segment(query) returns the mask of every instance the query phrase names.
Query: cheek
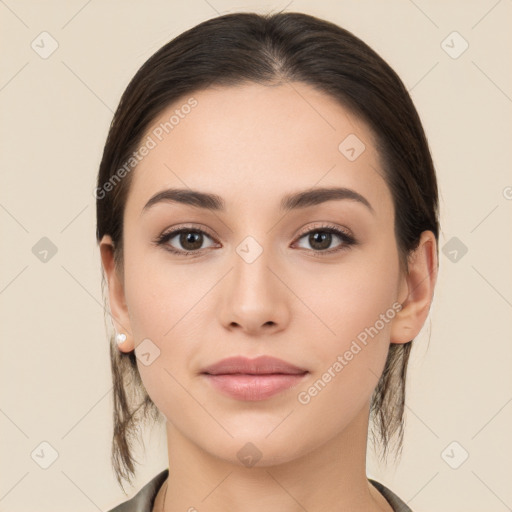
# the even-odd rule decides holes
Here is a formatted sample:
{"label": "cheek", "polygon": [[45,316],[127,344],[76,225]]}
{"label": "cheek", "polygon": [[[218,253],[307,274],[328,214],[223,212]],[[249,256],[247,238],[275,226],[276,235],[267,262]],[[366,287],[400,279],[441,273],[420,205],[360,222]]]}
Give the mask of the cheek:
{"label": "cheek", "polygon": [[[310,348],[312,359],[316,361],[313,388],[305,391],[303,403],[314,400],[327,406],[329,401],[343,401],[344,409],[357,409],[369,398],[383,370],[389,346],[390,329],[397,312],[396,296],[398,279],[398,258],[392,247],[385,251],[368,252],[357,257],[352,265],[342,266],[321,276],[309,277],[303,288],[316,291],[309,293],[306,303],[317,313],[320,321],[315,320],[308,338],[316,340],[314,347]],[[323,397],[317,400],[316,395]]]}
{"label": "cheek", "polygon": [[384,295],[380,297],[374,292],[364,301],[352,300],[339,304],[338,319],[331,325],[335,335],[329,333],[317,338],[317,348],[311,351],[311,359],[316,360],[315,369],[308,381],[297,391],[296,398],[306,416],[312,418],[320,416],[324,418],[324,425],[321,429],[333,429],[337,431],[344,429],[363,407],[367,407],[384,368],[389,346],[389,336],[391,320],[396,312]]}
{"label": "cheek", "polygon": [[[398,260],[391,247],[387,253],[383,251],[375,251],[375,255],[368,252],[354,254],[351,260],[318,272],[306,274],[297,283],[295,289],[305,302],[318,317],[314,322],[310,320],[310,324],[317,334],[321,334],[324,341],[320,345],[329,351],[342,349],[360,334],[376,324],[382,339],[390,333],[390,319],[394,318],[395,311],[392,307],[396,300],[398,280]],[[387,314],[382,325],[382,316]]]}
{"label": "cheek", "polygon": [[207,279],[191,279],[190,270],[186,272],[186,266],[166,264],[165,255],[161,255],[156,251],[150,251],[133,243],[126,252],[125,267],[125,294],[129,312],[131,328],[135,341],[138,369],[145,388],[156,406],[170,418],[180,414],[180,409],[191,400],[180,384],[188,380],[195,353],[200,345],[201,335],[200,321],[202,315],[207,315],[208,300],[201,300],[210,287]]}
{"label": "cheek", "polygon": [[[203,279],[198,279],[195,273],[192,278],[190,269],[185,265],[172,264],[163,248],[156,249],[147,242],[143,242],[132,236],[127,242],[125,265],[125,294],[129,310],[130,320],[136,342],[144,338],[154,338],[163,342],[172,337],[174,330],[187,321],[187,312],[205,293],[207,288]],[[139,239],[143,240],[143,234],[138,234]]]}

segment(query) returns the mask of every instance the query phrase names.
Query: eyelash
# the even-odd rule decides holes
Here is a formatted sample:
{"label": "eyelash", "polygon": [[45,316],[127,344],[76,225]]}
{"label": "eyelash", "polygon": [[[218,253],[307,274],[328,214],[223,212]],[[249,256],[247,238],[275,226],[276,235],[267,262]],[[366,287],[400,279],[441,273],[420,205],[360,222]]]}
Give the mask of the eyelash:
{"label": "eyelash", "polygon": [[[322,224],[299,234],[296,240],[300,240],[307,235],[318,232],[335,234],[340,238],[342,242],[337,248],[319,251],[304,249],[319,257],[323,257],[346,250],[350,247],[358,243],[352,235],[340,229],[333,225],[327,224]],[[212,235],[204,230],[190,226],[185,226],[160,234],[153,242],[158,246],[165,246],[164,249],[174,254],[187,257],[197,257],[201,255],[201,249],[192,251],[178,250],[167,244],[169,240],[182,233],[200,233],[214,239]]]}

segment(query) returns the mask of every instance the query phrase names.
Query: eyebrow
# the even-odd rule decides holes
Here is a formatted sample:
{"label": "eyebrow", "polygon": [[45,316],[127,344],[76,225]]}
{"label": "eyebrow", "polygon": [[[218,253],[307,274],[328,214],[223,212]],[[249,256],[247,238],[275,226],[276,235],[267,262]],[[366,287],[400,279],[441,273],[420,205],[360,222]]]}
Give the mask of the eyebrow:
{"label": "eyebrow", "polygon": [[[357,192],[348,188],[342,187],[324,188],[312,188],[289,194],[283,197],[280,204],[281,211],[288,211],[305,208],[321,204],[328,201],[335,200],[350,200],[358,202],[375,214],[375,211],[367,199]],[[149,199],[143,208],[141,214],[148,210],[157,203],[167,202],[178,203],[187,205],[212,211],[226,211],[226,204],[223,198],[218,195],[190,189],[167,189],[157,193]]]}

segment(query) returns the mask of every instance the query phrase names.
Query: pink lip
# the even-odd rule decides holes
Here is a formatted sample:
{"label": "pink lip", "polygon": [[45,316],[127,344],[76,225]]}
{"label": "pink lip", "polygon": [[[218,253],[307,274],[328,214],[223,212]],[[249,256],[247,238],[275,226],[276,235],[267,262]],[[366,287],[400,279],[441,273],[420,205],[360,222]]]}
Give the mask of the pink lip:
{"label": "pink lip", "polygon": [[288,374],[301,374],[307,371],[283,360],[266,355],[251,359],[241,356],[237,356],[224,359],[203,369],[200,373],[206,373],[214,375],[223,374],[233,374],[238,373],[258,375],[259,374],[273,374],[277,373]]}
{"label": "pink lip", "polygon": [[266,399],[299,383],[308,372],[308,371],[279,359],[268,356],[261,356],[254,359],[250,359],[243,357],[233,357],[222,360],[202,370],[202,372],[211,384],[220,391],[236,399],[253,401]]}

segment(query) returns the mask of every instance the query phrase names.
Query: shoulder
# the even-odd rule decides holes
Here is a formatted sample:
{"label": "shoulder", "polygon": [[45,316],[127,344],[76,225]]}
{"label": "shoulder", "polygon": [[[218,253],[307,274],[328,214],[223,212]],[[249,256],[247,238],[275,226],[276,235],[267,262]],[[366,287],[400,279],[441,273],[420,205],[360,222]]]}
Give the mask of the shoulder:
{"label": "shoulder", "polygon": [[130,499],[120,504],[107,512],[151,512],[155,498],[160,488],[168,476],[169,469],[165,469],[143,486],[137,494]]}
{"label": "shoulder", "polygon": [[388,488],[379,482],[370,478],[368,479],[377,490],[384,496],[395,512],[413,512],[407,504],[403,501],[394,493]]}

